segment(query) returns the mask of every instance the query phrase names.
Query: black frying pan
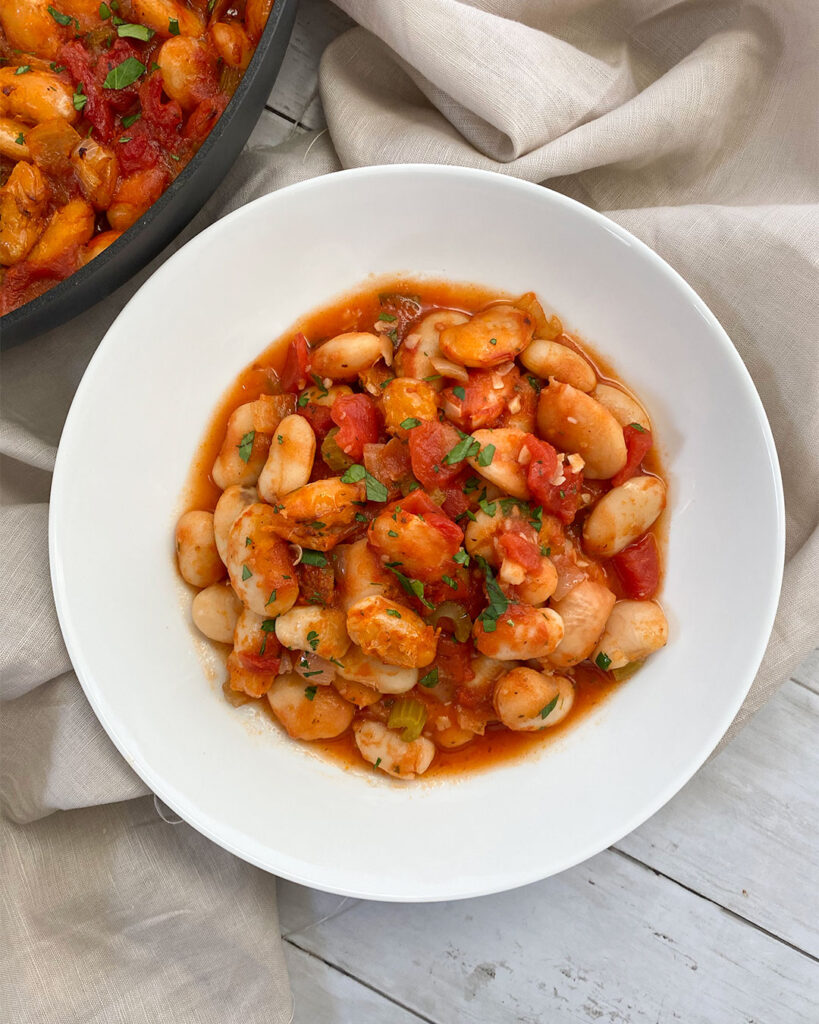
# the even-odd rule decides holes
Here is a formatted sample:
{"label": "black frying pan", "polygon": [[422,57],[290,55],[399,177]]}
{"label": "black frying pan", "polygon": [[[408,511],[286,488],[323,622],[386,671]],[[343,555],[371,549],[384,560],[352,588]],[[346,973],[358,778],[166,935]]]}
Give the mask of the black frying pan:
{"label": "black frying pan", "polygon": [[149,262],[181,231],[212,194],[233,163],[256,123],[272,88],[285,54],[293,26],[298,0],[275,0],[274,6],[250,64],[227,108],[196,155],[144,216],[98,257],[44,294],[0,318],[0,345],[5,348],[29,339],[74,317],[107,296]]}

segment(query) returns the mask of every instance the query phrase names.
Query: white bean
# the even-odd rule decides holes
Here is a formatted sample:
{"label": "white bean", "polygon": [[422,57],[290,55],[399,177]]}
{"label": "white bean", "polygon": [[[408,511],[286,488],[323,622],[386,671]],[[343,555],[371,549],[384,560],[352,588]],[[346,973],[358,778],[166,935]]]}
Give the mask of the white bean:
{"label": "white bean", "polygon": [[[396,369],[399,375],[422,380],[427,377],[438,377],[432,360],[442,358],[439,340],[441,330],[447,327],[466,323],[470,319],[465,314],[451,310],[436,310],[426,315],[405,338],[397,350],[395,358]],[[444,381],[439,378],[428,382],[434,391],[443,389]]]}
{"label": "white bean", "polygon": [[552,340],[539,339],[532,342],[520,356],[520,360],[527,369],[543,378],[553,377],[584,392],[591,392],[596,385],[597,377],[591,365],[579,354],[567,346]]}
{"label": "white bean", "polygon": [[250,505],[258,502],[258,491],[254,486],[232,485],[225,490],[220,497],[215,508],[213,525],[216,545],[219,555],[223,562],[227,563],[227,551],[229,531],[238,516]]}
{"label": "white bean", "polygon": [[327,739],[340,735],[350,726],[355,712],[355,705],[343,699],[332,686],[306,685],[305,680],[295,673],[277,677],[266,695],[272,711],[292,738],[307,740]]}
{"label": "white bean", "polygon": [[392,344],[387,336],[363,332],[350,332],[336,336],[315,349],[311,355],[311,369],[321,378],[327,377],[333,380],[352,380],[361,372],[371,367],[382,358],[389,366],[392,361]]}
{"label": "white bean", "polygon": [[659,478],[643,475],[635,477],[612,489],[599,500],[586,520],[583,529],[583,541],[585,549],[594,556],[611,557],[621,551],[645,533],[660,515],[666,505],[666,487]]}
{"label": "white bean", "polygon": [[264,500],[273,505],[278,498],[308,483],[312,472],[316,449],[316,436],[308,420],[296,413],[286,417],[280,422],[272,439],[267,459],[258,481],[258,490]]}
{"label": "white bean", "polygon": [[229,583],[215,583],[195,595],[192,604],[192,616],[194,624],[205,636],[214,641],[227,644],[232,643],[236,627],[243,605]]}
{"label": "white bean", "polygon": [[564,628],[563,639],[553,652],[548,655],[549,662],[559,668],[566,668],[579,663],[590,655],[605,626],[615,602],[615,595],[606,587],[590,580],[585,580],[577,585],[560,601],[552,601],[552,606],[561,616]]}
{"label": "white bean", "polygon": [[421,668],[430,665],[434,660],[437,649],[437,635],[433,627],[428,625],[409,607],[379,596],[369,596],[355,603],[347,613],[347,630],[352,640],[367,653],[389,664],[411,668]]}
{"label": "white bean", "polygon": [[580,454],[585,461],[584,474],[591,479],[610,479],[626,465],[627,453],[622,428],[612,414],[591,396],[553,378],[541,392],[538,404],[537,423],[540,435],[564,452]]}
{"label": "white bean", "polygon": [[380,722],[372,720],[356,721],[353,727],[356,744],[364,759],[396,779],[412,779],[426,771],[435,756],[435,745],[424,736],[407,743],[396,733]]}
{"label": "white bean", "polygon": [[407,692],[415,686],[418,680],[419,672],[417,668],[389,665],[373,656],[366,654],[358,646],[351,646],[342,659],[342,665],[337,668],[337,675],[346,680],[363,684],[385,694],[397,694]]}
{"label": "white bean", "polygon": [[668,624],[661,607],[654,601],[621,600],[615,604],[593,654],[592,661],[602,654],[610,661],[609,668],[616,669],[635,661],[640,661],[666,644],[668,637]]}
{"label": "white bean", "polygon": [[225,567],[218,552],[214,532],[214,515],[206,511],[189,511],[180,518],[176,528],[176,550],[180,573],[189,584],[202,588],[217,582],[225,575]]}
{"label": "white bean", "polygon": [[531,343],[535,322],[527,312],[505,303],[500,303],[489,307],[473,316],[467,323],[448,327],[440,332],[439,342],[442,353],[449,360],[466,367],[491,367],[515,358]]}
{"label": "white bean", "polygon": [[614,417],[620,425],[624,427],[630,424],[637,423],[646,430],[651,431],[651,421],[645,409],[634,397],[617,387],[602,383],[593,390],[592,397],[605,407]]}
{"label": "white bean", "polygon": [[276,618],[276,636],[282,645],[290,649],[314,653],[325,659],[341,659],[350,647],[350,640],[346,630],[346,616],[342,610],[309,605],[294,607]]}
{"label": "white bean", "polygon": [[574,702],[574,685],[566,676],[546,674],[527,667],[517,667],[504,675],[497,682],[493,697],[494,706],[502,723],[513,731],[536,731],[556,725],[568,714]]}
{"label": "white bean", "polygon": [[346,612],[355,604],[366,597],[381,596],[392,599],[398,596],[398,590],[395,578],[384,569],[380,559],[365,537],[351,544],[339,544],[335,550],[334,557],[337,570],[337,588],[340,607]]}
{"label": "white bean", "polygon": [[[480,429],[473,432],[472,438],[480,443],[482,452],[466,461],[476,472],[508,494],[523,500],[529,499],[529,491],[527,481],[527,463],[519,461],[527,435],[524,431],[513,428],[498,428],[494,429]],[[491,444],[495,450],[490,461],[486,466],[480,463],[481,453]]]}

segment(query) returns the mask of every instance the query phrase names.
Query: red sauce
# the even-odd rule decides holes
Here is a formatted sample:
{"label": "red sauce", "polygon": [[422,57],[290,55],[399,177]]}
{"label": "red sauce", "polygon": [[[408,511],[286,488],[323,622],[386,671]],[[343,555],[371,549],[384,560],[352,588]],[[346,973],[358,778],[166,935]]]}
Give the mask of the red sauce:
{"label": "red sauce", "polygon": [[[313,345],[347,331],[369,331],[380,310],[379,294],[398,292],[419,298],[423,314],[434,308],[450,308],[472,314],[499,299],[513,297],[482,286],[405,278],[393,278],[376,282],[300,319],[245,369],[226,392],[212,418],[194,460],[184,494],[183,508],[213,510],[221,492],[209,474],[220,449],[229,417],[237,407],[275,390],[276,374],[281,371],[289,342],[301,331]],[[439,748],[430,768],[423,774],[425,779],[448,778],[522,757],[557,739],[602,702],[620,685],[609,672],[603,672],[588,661],[567,671],[575,681],[575,699],[570,713],[558,725],[536,732],[516,732],[498,725],[488,725],[484,736],[477,736],[463,748],[449,751]],[[309,745],[343,767],[367,767],[356,747],[351,729],[336,739],[314,741]],[[623,386],[610,363],[587,344],[565,334],[560,339],[590,360],[602,382]],[[607,560],[598,563],[612,592],[620,599],[625,596],[619,578]],[[643,463],[643,472],[664,477],[656,444]],[[662,554],[664,547],[664,515],[653,528]],[[282,728],[264,697],[258,702],[278,728]],[[226,690],[227,699],[234,704],[246,703],[249,699]],[[579,537],[581,524],[572,524],[566,532]]]}

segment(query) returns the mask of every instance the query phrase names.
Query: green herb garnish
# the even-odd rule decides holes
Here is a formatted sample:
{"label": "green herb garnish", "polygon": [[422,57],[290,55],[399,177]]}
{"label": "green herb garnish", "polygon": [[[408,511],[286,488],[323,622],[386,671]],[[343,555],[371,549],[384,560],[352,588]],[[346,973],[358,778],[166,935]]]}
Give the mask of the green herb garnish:
{"label": "green herb garnish", "polygon": [[324,567],[328,564],[326,555],[321,552],[309,549],[302,549],[301,563],[307,565],[320,567]]}
{"label": "green herb garnish", "polygon": [[433,687],[439,683],[439,671],[437,667],[434,667],[419,680],[419,685],[429,688]]}
{"label": "green herb garnish", "polygon": [[476,460],[479,466],[484,467],[490,465],[493,459],[496,449],[494,445],[490,444],[483,449],[481,451]]}
{"label": "green herb garnish", "polygon": [[251,455],[255,437],[255,430],[251,430],[243,435],[237,447],[240,459],[247,464]]}
{"label": "green herb garnish", "polygon": [[253,576],[252,572],[247,565],[243,565],[242,574],[241,578],[244,582]]}
{"label": "green herb garnish", "polygon": [[595,663],[597,667],[604,671],[608,670],[611,664],[611,659],[602,650],[595,659]]}
{"label": "green herb garnish", "polygon": [[122,89],[134,83],[146,70],[146,66],[134,57],[129,57],[110,70],[102,84],[102,88],[114,90]]}

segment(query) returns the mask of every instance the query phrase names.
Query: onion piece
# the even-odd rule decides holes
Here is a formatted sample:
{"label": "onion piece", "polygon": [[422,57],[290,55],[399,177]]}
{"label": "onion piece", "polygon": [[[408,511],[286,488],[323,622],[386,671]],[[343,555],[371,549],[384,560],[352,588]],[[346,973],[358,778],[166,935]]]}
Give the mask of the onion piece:
{"label": "onion piece", "polygon": [[330,662],[315,654],[307,652],[300,652],[294,656],[295,663],[293,667],[294,671],[312,685],[329,685],[334,681],[336,674],[335,666]]}
{"label": "onion piece", "polygon": [[432,356],[430,361],[435,371],[445,377],[456,379],[463,382],[469,382],[469,375],[467,369],[441,356]]}

